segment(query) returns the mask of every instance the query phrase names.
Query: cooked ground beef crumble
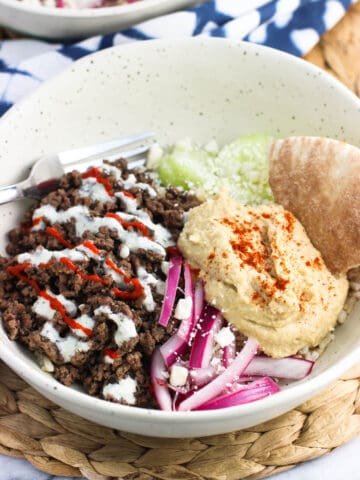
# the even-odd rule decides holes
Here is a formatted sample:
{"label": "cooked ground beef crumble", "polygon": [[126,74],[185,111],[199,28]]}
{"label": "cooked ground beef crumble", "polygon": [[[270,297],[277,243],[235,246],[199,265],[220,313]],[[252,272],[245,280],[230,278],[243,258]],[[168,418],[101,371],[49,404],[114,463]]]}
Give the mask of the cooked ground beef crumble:
{"label": "cooked ground beef crumble", "polygon": [[[156,345],[163,343],[176,328],[173,320],[166,329],[157,324],[163,300],[168,252],[176,242],[183,224],[183,214],[200,202],[192,195],[174,188],[160,189],[151,174],[143,169],[129,171],[123,159],[101,169],[93,169],[85,175],[75,171],[63,177],[57,190],[49,194],[27,212],[22,226],[9,232],[8,257],[0,257],[0,312],[8,337],[26,346],[35,353],[44,369],[53,373],[54,377],[66,386],[78,381],[90,395],[126,404],[157,408],[149,388],[150,359]],[[117,221],[118,229],[112,227]]]}

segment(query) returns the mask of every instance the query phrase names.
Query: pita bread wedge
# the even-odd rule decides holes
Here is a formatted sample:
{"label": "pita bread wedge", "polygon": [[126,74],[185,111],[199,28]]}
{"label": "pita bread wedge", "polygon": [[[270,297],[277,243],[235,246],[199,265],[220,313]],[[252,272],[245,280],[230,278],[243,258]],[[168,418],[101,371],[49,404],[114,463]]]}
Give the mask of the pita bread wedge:
{"label": "pita bread wedge", "polygon": [[314,246],[320,251],[327,266],[334,273],[345,272],[352,268],[360,265],[360,149],[342,142],[326,138],[314,137],[290,137],[283,140],[276,140],[270,145],[268,153],[269,159],[269,180],[276,202],[281,204],[295,215],[303,225]]}

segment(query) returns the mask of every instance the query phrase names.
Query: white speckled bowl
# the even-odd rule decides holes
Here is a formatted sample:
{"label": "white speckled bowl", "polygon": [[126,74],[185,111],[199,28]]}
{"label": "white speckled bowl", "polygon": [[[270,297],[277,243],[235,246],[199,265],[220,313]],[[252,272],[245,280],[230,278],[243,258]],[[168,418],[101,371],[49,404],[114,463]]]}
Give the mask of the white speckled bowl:
{"label": "white speckled bowl", "polygon": [[53,7],[44,7],[37,5],[29,4],[16,0],[0,0],[0,25],[31,36],[56,40],[82,38],[102,34],[116,32],[151,18],[171,12],[178,9],[192,6],[200,0],[144,0],[130,4],[111,7],[78,10],[74,9],[60,9]]}
{"label": "white speckled bowl", "polygon": [[[33,159],[42,154],[138,131],[154,130],[161,142],[172,142],[187,135],[204,142],[215,136],[221,144],[247,132],[263,132],[281,136],[296,134],[325,135],[360,145],[360,101],[338,82],[310,64],[274,50],[245,43],[233,43],[220,39],[183,40],[139,43],[107,50],[82,60],[61,75],[48,82],[6,114],[0,121],[1,183],[8,184],[22,179]],[[190,437],[222,433],[250,426],[270,419],[296,406],[317,393],[360,359],[360,306],[359,302],[347,322],[336,331],[336,339],[317,363],[311,375],[305,380],[294,383],[280,393],[252,404],[215,411],[176,413],[121,406],[97,399],[62,385],[40,370],[30,355],[0,331],[0,357],[26,381],[56,403],[79,415],[107,426],[142,434],[171,437]],[[23,214],[24,204],[20,202],[0,207],[1,230],[0,249],[4,251],[6,231],[17,224]]]}

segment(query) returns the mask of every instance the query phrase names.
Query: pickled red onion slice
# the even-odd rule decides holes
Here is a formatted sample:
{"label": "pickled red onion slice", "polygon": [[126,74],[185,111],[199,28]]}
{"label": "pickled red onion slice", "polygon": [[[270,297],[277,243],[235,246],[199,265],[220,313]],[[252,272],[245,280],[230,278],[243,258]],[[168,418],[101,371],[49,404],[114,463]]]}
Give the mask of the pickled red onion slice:
{"label": "pickled red onion slice", "polygon": [[165,327],[167,326],[169,321],[174,304],[175,299],[180,277],[182,261],[181,255],[173,255],[169,261],[169,266],[168,275],[166,280],[165,289],[164,299],[159,319],[159,324]]}
{"label": "pickled red onion slice", "polygon": [[151,361],[150,375],[153,392],[155,398],[161,410],[172,410],[172,400],[167,384],[165,377],[167,376],[167,370],[160,352],[157,348],[153,354]]}
{"label": "pickled red onion slice", "polygon": [[194,328],[199,319],[204,307],[204,291],[202,281],[198,281],[195,288],[195,292],[194,292],[191,272],[189,264],[185,264],[184,268],[185,288],[185,298],[190,296],[192,300],[192,314],[186,319],[182,320],[178,332],[167,340],[160,348],[161,353],[168,368],[177,360],[180,355],[182,355],[189,346],[189,341]]}
{"label": "pickled red onion slice", "polygon": [[178,330],[177,335],[185,341],[188,341],[193,328],[194,322],[194,292],[192,279],[192,275],[190,267],[188,263],[184,263],[184,279],[185,283],[184,288],[185,298],[191,298],[191,305],[192,305],[190,314],[188,318],[182,320]]}
{"label": "pickled red onion slice", "polygon": [[214,353],[214,335],[221,325],[222,317],[219,311],[210,305],[205,305],[203,316],[203,321],[198,323],[198,328],[195,335],[190,355],[189,364],[189,368],[203,368],[208,366]]}
{"label": "pickled red onion slice", "polygon": [[223,366],[226,368],[232,363],[236,356],[236,347],[235,340],[233,340],[230,344],[223,347],[223,351],[222,360]]}
{"label": "pickled red onion slice", "polygon": [[202,406],[222,393],[227,387],[235,382],[244,372],[255,355],[259,347],[258,343],[255,339],[249,338],[246,342],[243,348],[232,363],[226,370],[205,386],[183,401],[179,404],[178,411],[187,411],[196,409]]}
{"label": "pickled red onion slice", "polygon": [[181,338],[176,334],[167,340],[164,344],[160,346],[160,351],[165,363],[168,368],[172,366],[178,358],[179,356],[183,354],[188,346],[188,342]]}
{"label": "pickled red onion slice", "polygon": [[277,359],[264,356],[256,356],[250,363],[244,372],[244,375],[249,376],[267,376],[276,378],[300,380],[310,374],[314,364],[314,362],[302,358],[294,357],[290,357]]}
{"label": "pickled red onion slice", "polygon": [[191,383],[197,387],[201,387],[208,383],[214,378],[217,376],[217,372],[215,368],[213,366],[210,366],[202,368],[197,368],[190,370],[189,374]]}
{"label": "pickled red onion slice", "polygon": [[281,391],[279,387],[270,377],[263,377],[233,392],[214,399],[199,405],[195,410],[208,410],[232,407],[256,401],[278,392]]}
{"label": "pickled red onion slice", "polygon": [[194,325],[196,325],[200,318],[203,313],[203,312],[205,305],[205,293],[204,289],[203,282],[202,280],[198,280],[195,287],[194,300]]}

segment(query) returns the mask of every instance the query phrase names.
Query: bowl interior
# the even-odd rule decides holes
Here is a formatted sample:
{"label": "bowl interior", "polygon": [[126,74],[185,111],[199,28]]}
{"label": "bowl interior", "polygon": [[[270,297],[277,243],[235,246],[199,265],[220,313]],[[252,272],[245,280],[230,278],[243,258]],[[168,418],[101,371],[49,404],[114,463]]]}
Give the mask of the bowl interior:
{"label": "bowl interior", "polygon": [[[160,142],[167,143],[186,137],[202,142],[215,138],[221,144],[245,133],[262,132],[282,137],[296,134],[329,136],[360,146],[360,102],[346,89],[321,71],[302,61],[273,50],[244,43],[237,44],[217,39],[160,41],[148,42],[110,49],[82,60],[58,77],[46,83],[31,96],[18,104],[0,120],[0,143],[1,183],[6,185],[23,179],[34,159],[43,154],[114,138],[124,134],[152,130]],[[269,407],[266,419],[270,418],[284,409],[300,402],[334,379],[360,357],[360,305],[358,304],[345,324],[336,330],[336,338],[317,363],[310,377],[287,387],[287,391],[244,408],[236,406],[239,418],[242,411],[253,412]],[[1,358],[46,394],[58,384],[39,370],[31,356],[15,343],[9,342],[2,328],[0,332]],[[6,231],[18,224],[24,214],[25,202],[0,206],[0,252],[4,253],[6,242]],[[216,433],[228,431],[244,424],[239,421],[215,427]],[[129,408],[110,405],[104,407],[130,416]],[[215,418],[222,414],[215,411],[206,416],[191,412],[192,418]],[[214,432],[197,425],[196,435]],[[59,386],[58,395],[69,395],[70,390]],[[178,429],[174,436],[187,435],[191,429],[185,432]],[[156,412],[154,419],[161,421],[163,412]],[[140,409],[130,408],[135,416]],[[150,433],[162,435],[156,428]],[[136,431],[146,433],[141,425]]]}

